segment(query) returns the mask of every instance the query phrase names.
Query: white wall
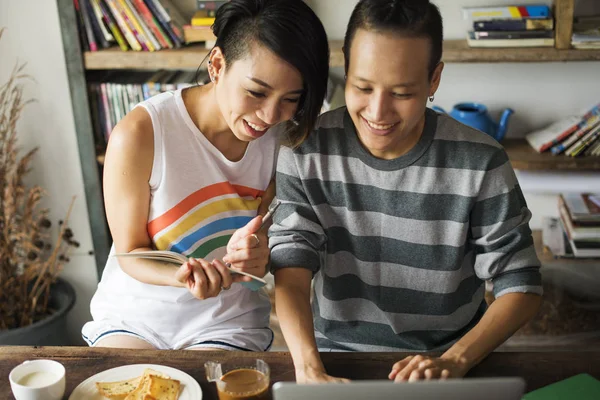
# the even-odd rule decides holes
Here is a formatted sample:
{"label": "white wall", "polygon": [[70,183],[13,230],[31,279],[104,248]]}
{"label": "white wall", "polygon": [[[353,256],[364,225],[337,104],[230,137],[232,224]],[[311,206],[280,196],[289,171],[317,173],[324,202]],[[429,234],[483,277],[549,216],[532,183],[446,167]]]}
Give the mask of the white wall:
{"label": "white wall", "polygon": [[[69,316],[69,336],[74,343],[81,343],[80,330],[83,323],[89,319],[89,303],[97,283],[97,276],[94,257],[87,254],[92,248],[92,243],[76,137],[75,129],[59,24],[57,5],[54,0],[0,0],[0,27],[7,27],[0,42],[0,82],[5,82],[17,60],[27,62],[26,72],[36,80],[27,84],[25,94],[27,98],[33,98],[37,101],[26,107],[18,125],[20,145],[25,151],[38,145],[39,151],[34,163],[29,181],[44,187],[48,193],[44,204],[51,209],[51,220],[56,221],[64,218],[72,197],[78,196],[69,223],[81,245],[66,266],[62,276],[75,286],[78,301]],[[31,21],[44,21],[39,24]]]}
{"label": "white wall", "polygon": [[[458,102],[474,101],[486,104],[496,119],[507,106],[517,111],[511,118],[507,137],[522,137],[529,131],[540,128],[562,116],[566,116],[587,109],[600,102],[600,81],[598,77],[600,62],[588,62],[562,63],[528,63],[446,64],[439,89],[435,96],[434,104],[442,107],[448,111]],[[541,217],[548,215],[557,215],[556,194],[561,191],[600,191],[600,174],[596,172],[581,174],[562,173],[556,174],[542,172],[524,173],[516,171],[533,215],[531,226],[536,229],[541,228]],[[463,39],[469,26],[462,18],[461,9],[466,6],[515,5],[515,0],[434,0],[440,9],[444,20],[444,36],[448,39]],[[348,20],[357,0],[307,0],[323,22],[331,40],[343,39]],[[600,0],[577,1],[576,14],[600,13]],[[547,0],[519,0],[518,4],[551,4]],[[333,68],[333,74],[340,78],[344,75],[342,67]]]}

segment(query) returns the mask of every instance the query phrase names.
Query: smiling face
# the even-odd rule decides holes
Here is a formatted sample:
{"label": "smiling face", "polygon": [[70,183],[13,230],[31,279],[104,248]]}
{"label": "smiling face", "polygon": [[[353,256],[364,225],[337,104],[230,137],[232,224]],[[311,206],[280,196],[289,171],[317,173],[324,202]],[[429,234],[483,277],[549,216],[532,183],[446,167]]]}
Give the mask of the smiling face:
{"label": "smiling face", "polygon": [[428,97],[433,95],[437,89],[443,67],[440,62],[429,80],[430,42],[427,38],[403,37],[399,34],[387,32],[374,32],[364,29],[358,29],[351,44],[345,92],[347,108],[356,128],[361,143],[373,156],[384,159],[394,159],[406,153],[418,142],[424,127],[426,105]]}
{"label": "smiling face", "polygon": [[265,134],[269,128],[281,122],[289,120],[295,115],[300,98],[303,92],[303,80],[299,71],[290,64],[284,61],[262,45],[254,44],[249,46],[249,51],[245,57],[236,61],[230,66],[226,66],[221,52],[217,47],[211,55],[212,74],[215,78],[215,90],[217,103],[224,119],[232,132],[239,140],[247,142],[258,138]]}

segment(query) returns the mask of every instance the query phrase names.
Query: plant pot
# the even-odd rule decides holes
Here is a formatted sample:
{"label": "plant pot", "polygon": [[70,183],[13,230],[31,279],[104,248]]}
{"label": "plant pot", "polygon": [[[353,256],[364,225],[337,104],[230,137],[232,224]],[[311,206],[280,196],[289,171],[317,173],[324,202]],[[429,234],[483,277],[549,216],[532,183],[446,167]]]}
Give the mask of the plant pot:
{"label": "plant pot", "polygon": [[75,303],[76,297],[73,287],[65,280],[58,278],[57,282],[51,287],[51,294],[49,302],[51,308],[57,310],[53,314],[31,325],[20,328],[4,331],[0,331],[0,345],[29,345],[52,346],[69,345],[67,334],[66,321],[66,316]]}

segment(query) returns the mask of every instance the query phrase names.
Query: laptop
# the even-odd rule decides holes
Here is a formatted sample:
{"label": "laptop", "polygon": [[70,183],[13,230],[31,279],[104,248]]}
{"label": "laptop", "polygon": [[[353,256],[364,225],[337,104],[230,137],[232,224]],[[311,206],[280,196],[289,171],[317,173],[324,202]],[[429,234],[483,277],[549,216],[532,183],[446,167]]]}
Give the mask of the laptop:
{"label": "laptop", "polygon": [[415,400],[520,400],[525,390],[525,380],[518,377],[499,377],[497,378],[472,378],[396,383],[385,380],[374,380],[356,381],[346,384],[322,384],[300,385],[290,382],[278,382],[273,385],[273,400],[298,400],[315,399],[338,400],[389,399]]}

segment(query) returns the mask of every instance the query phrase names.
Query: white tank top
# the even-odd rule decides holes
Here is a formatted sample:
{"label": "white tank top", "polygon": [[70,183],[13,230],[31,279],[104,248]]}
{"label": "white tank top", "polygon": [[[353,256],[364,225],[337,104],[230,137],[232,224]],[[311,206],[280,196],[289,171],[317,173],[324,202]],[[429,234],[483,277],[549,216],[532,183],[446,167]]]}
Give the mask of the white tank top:
{"label": "white tank top", "polygon": [[[235,230],[244,226],[256,215],[262,196],[274,174],[280,139],[275,132],[270,132],[249,143],[243,158],[236,162],[229,161],[196,127],[187,111],[182,98],[182,91],[178,90],[157,95],[139,104],[148,112],[151,117],[154,133],[154,157],[150,183],[151,195],[147,229],[155,249],[172,251],[196,258],[203,258],[209,261],[222,258],[226,253],[226,244]],[[157,300],[181,302],[194,299],[187,289],[149,285],[138,281],[122,271],[114,254],[115,250],[113,244],[96,296],[111,297],[119,293]],[[229,291],[221,293],[220,298],[203,300],[203,305],[226,307],[231,305],[223,302],[225,296],[234,300],[238,291],[249,290],[235,283]],[[247,311],[253,307],[264,306],[265,296],[252,296],[259,304],[240,304],[240,312]]]}

